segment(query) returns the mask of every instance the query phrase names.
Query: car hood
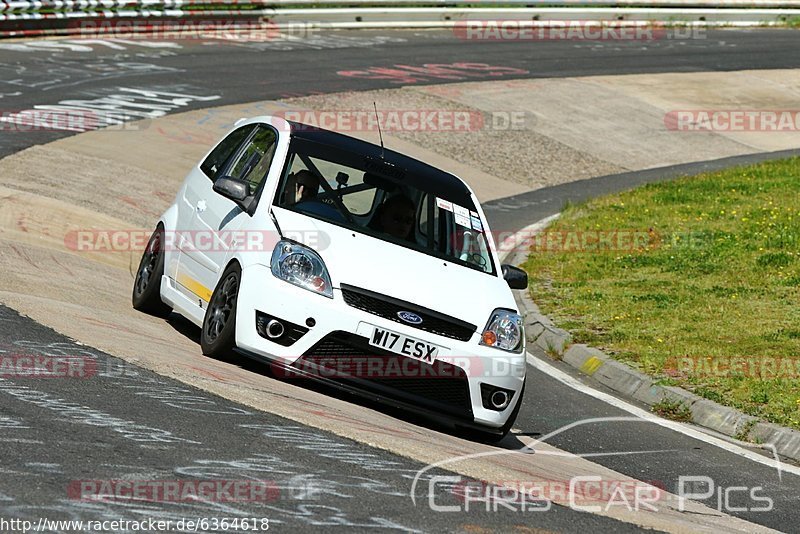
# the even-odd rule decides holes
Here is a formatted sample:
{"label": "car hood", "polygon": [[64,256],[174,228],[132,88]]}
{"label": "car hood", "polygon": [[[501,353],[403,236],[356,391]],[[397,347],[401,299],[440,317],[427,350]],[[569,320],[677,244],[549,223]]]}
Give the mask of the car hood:
{"label": "car hood", "polygon": [[274,207],[274,213],[284,236],[308,246],[318,252],[327,266],[334,289],[347,284],[406,301],[474,324],[479,329],[483,328],[493,310],[497,308],[517,309],[512,293],[504,279],[484,273],[390,243],[285,209]]}

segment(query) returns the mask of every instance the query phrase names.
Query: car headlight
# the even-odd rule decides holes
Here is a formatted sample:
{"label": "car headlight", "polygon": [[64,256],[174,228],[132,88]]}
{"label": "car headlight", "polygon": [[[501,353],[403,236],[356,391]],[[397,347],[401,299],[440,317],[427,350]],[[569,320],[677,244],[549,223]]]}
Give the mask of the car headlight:
{"label": "car headlight", "polygon": [[511,352],[521,352],[524,345],[524,334],[523,319],[520,315],[509,310],[501,309],[496,309],[493,312],[482,333],[480,344]]}
{"label": "car headlight", "polygon": [[333,299],[332,286],[328,272],[323,260],[316,252],[305,246],[286,240],[280,240],[276,246],[271,257],[271,270],[274,276],[287,282]]}

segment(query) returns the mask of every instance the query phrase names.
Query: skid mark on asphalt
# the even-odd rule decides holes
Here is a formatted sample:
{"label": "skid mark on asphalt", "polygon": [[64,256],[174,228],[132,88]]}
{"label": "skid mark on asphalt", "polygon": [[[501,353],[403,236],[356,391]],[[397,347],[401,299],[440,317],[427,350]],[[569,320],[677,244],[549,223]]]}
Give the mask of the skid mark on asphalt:
{"label": "skid mark on asphalt", "polygon": [[458,62],[449,64],[432,64],[414,65],[396,64],[389,66],[379,66],[369,67],[363,70],[341,70],[336,73],[343,77],[378,80],[387,80],[394,84],[412,84],[437,80],[458,81],[469,79],[477,79],[494,78],[506,76],[518,76],[529,74],[529,70],[481,63]]}
{"label": "skid mark on asphalt", "polygon": [[231,383],[231,380],[229,379],[234,377],[224,377],[223,375],[195,366],[191,366],[188,368],[199,373],[210,377],[219,382],[224,383]]}
{"label": "skid mark on asphalt", "polygon": [[355,48],[371,48],[384,45],[388,45],[408,42],[403,38],[382,35],[374,36],[351,36],[339,34],[333,35],[314,35],[300,36],[283,33],[276,33],[265,39],[257,39],[237,38],[232,35],[228,38],[224,38],[219,41],[209,41],[202,43],[207,46],[212,46],[221,43],[227,46],[239,47],[257,51],[287,51],[309,49],[315,50]]}
{"label": "skid mark on asphalt", "polygon": [[175,74],[183,71],[182,69],[129,60],[129,58],[96,58],[89,62],[72,59],[56,58],[37,58],[27,62],[26,65],[14,64],[0,65],[0,83],[15,89],[32,89],[46,91],[57,89],[61,90],[86,83],[96,83],[131,76],[166,74]]}
{"label": "skid mark on asphalt", "polygon": [[60,267],[67,272],[70,276],[75,276],[74,272],[64,265],[57,259],[56,255],[51,252],[50,257],[54,263]]}
{"label": "skid mark on asphalt", "polygon": [[265,438],[293,443],[300,449],[311,450],[321,457],[333,459],[349,464],[358,465],[362,468],[368,470],[401,472],[412,474],[416,473],[402,466],[400,462],[382,460],[377,455],[367,454],[342,441],[327,437],[320,432],[298,426],[274,425],[239,425],[245,428],[258,429]]}
{"label": "skid mark on asphalt", "polygon": [[198,444],[199,442],[179,437],[166,430],[160,429],[138,424],[133,421],[118,418],[104,412],[69,402],[53,395],[24,386],[18,385],[4,378],[0,378],[0,392],[8,395],[18,400],[29,403],[54,412],[63,420],[96,427],[108,428],[128,439],[142,444],[147,443],[187,443]]}
{"label": "skid mark on asphalt", "polygon": [[[94,351],[85,349],[68,343],[44,343],[27,340],[16,340],[12,346],[20,347],[34,354],[47,357],[70,358],[80,357],[89,360],[92,368],[98,371],[96,375],[100,378],[107,379],[112,386],[130,392],[136,396],[159,402],[176,409],[194,412],[235,416],[253,416],[255,412],[234,406],[223,407],[214,398],[187,387],[171,385],[165,380],[145,375],[140,367],[126,361],[108,357]],[[20,422],[9,417],[0,417],[0,428],[29,428]]]}
{"label": "skid mark on asphalt", "polygon": [[95,39],[90,40],[73,40],[33,41],[16,43],[0,43],[0,50],[29,53],[34,52],[61,52],[65,51],[83,53],[93,52],[96,46],[101,46],[117,50],[125,50],[130,47],[165,49],[179,49],[184,48],[179,43],[162,41],[136,41],[120,39]]}
{"label": "skid mark on asphalt", "polygon": [[13,244],[7,245],[21,258],[27,263],[35,269],[40,271],[40,267],[34,262],[31,259],[27,254],[19,249]]}
{"label": "skid mark on asphalt", "polygon": [[0,429],[8,430],[19,429],[26,429],[30,428],[21,421],[7,416],[0,416]]}
{"label": "skid mark on asphalt", "polygon": [[122,128],[126,122],[139,119],[152,119],[164,116],[169,112],[200,102],[207,102],[220,99],[221,95],[205,95],[193,94],[193,90],[185,86],[166,86],[143,88],[127,87],[105,88],[97,92],[105,95],[92,99],[72,99],[62,100],[55,104],[34,105],[32,108],[0,115],[0,123],[5,123],[4,128],[33,128],[69,131],[78,133],[108,127]]}
{"label": "skid mark on asphalt", "polygon": [[64,472],[60,464],[55,463],[37,462],[26,462],[25,467],[32,469],[32,470],[48,474],[63,474]]}

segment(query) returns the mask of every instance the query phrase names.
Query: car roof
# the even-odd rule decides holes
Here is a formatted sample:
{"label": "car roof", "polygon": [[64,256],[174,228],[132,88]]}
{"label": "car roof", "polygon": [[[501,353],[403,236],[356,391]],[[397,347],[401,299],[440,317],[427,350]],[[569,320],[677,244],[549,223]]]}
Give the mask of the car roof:
{"label": "car roof", "polygon": [[286,121],[290,124],[292,137],[330,146],[352,153],[359,154],[385,162],[392,166],[398,167],[408,172],[402,181],[416,188],[433,193],[447,200],[466,206],[473,206],[470,190],[462,180],[454,175],[411,157],[389,149],[383,149],[378,145],[325,129],[292,121]]}

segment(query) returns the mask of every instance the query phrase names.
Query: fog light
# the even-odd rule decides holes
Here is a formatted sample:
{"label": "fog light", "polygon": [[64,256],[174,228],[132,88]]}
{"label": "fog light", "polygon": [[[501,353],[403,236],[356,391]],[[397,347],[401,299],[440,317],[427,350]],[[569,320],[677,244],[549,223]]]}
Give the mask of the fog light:
{"label": "fog light", "polygon": [[480,384],[482,404],[485,409],[499,412],[507,409],[512,402],[515,396],[515,391],[508,389],[499,387],[484,383]]}
{"label": "fog light", "polygon": [[490,395],[490,401],[493,407],[498,410],[501,410],[507,407],[510,400],[510,397],[506,391],[502,390],[498,390]]}
{"label": "fog light", "polygon": [[283,335],[285,330],[283,325],[279,320],[272,319],[267,323],[266,330],[267,335],[270,339],[274,339],[279,338]]}

